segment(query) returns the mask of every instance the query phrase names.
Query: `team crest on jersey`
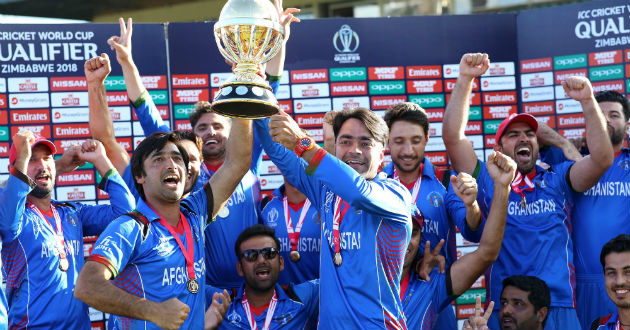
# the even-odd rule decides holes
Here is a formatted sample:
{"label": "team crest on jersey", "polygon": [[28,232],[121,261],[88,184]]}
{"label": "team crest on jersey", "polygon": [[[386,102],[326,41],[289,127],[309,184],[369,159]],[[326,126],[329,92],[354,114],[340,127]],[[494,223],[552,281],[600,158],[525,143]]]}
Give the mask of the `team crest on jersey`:
{"label": "team crest on jersey", "polygon": [[540,188],[545,188],[547,187],[546,183],[544,179],[539,179],[541,180],[537,180],[536,183]]}
{"label": "team crest on jersey", "polygon": [[267,224],[269,227],[273,227],[277,226],[277,222],[279,215],[279,213],[277,209],[275,208],[270,208],[270,210],[267,215]]}
{"label": "team crest on jersey", "polygon": [[619,161],[619,165],[621,169],[626,171],[630,170],[630,161],[628,160],[624,160],[620,162]]}
{"label": "team crest on jersey", "polygon": [[427,195],[427,199],[431,204],[432,205],[437,208],[441,206],[443,203],[443,199],[441,195],[437,192],[436,191],[432,191]]}
{"label": "team crest on jersey", "polygon": [[233,324],[238,324],[241,322],[241,318],[234,310],[232,313],[228,314],[226,318],[228,321],[229,322]]}
{"label": "team crest on jersey", "polygon": [[325,201],[325,205],[324,203],[325,211],[326,213],[330,212],[331,208],[335,195],[332,191],[328,191],[326,192]]}
{"label": "team crest on jersey", "polygon": [[161,236],[159,238],[159,242],[156,247],[153,248],[153,250],[156,250],[158,255],[163,257],[166,256],[170,255],[173,251],[174,249],[174,245],[170,244],[171,237]]}
{"label": "team crest on jersey", "polygon": [[292,318],[293,320],[293,315],[290,313],[285,313],[287,314],[283,314],[275,318],[275,321],[279,324],[287,324]]}
{"label": "team crest on jersey", "polygon": [[72,212],[71,212],[67,214],[66,218],[67,222],[74,226],[77,226],[78,222],[78,218],[76,214]]}
{"label": "team crest on jersey", "polygon": [[313,221],[318,224],[321,224],[321,217],[318,212],[314,212],[312,217]]}

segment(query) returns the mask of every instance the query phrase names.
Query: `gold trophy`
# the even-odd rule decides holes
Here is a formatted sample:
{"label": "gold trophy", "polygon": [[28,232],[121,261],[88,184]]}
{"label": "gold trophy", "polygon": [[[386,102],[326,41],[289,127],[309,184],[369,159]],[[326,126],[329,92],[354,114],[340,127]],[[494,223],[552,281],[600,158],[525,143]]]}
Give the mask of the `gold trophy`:
{"label": "gold trophy", "polygon": [[215,112],[229,117],[254,118],[268,117],[279,112],[279,105],[268,83],[258,74],[259,64],[267,62],[275,56],[281,47],[284,36],[284,29],[279,22],[279,16],[273,4],[268,0],[229,0],[222,9],[219,19],[214,26],[215,39],[220,53],[229,61],[236,64],[233,70],[234,74],[221,86],[212,103],[212,108]]}

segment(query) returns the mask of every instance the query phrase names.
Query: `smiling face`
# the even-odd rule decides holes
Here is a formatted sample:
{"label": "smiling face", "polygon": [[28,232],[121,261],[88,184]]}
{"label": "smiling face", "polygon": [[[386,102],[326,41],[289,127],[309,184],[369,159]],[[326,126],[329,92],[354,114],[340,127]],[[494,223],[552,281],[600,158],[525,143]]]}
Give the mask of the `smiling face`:
{"label": "smiling face", "polygon": [[179,150],[175,144],[171,142],[167,142],[162,149],[151,152],[146,158],[143,163],[144,175],[135,178],[137,183],[142,185],[146,200],[149,204],[168,203],[178,202],[181,198],[183,194],[187,175],[187,170],[182,156]]}
{"label": "smiling face", "polygon": [[49,196],[53,189],[56,175],[56,171],[54,159],[52,152],[45,144],[37,144],[32,149],[32,153],[28,163],[27,171],[27,175],[35,181],[37,185],[30,193],[29,195],[38,198],[43,198]]}
{"label": "smiling face", "polygon": [[[249,261],[243,257],[239,257],[237,264],[237,271],[239,275],[244,277],[247,288],[259,292],[264,292],[273,289],[278,280],[280,271],[284,270],[284,265],[283,258],[277,253],[273,259],[266,259],[263,255],[263,253],[259,253],[255,261]],[[275,248],[279,249],[280,247],[276,245],[274,239],[268,236],[254,236],[240,243],[240,251],[243,252],[251,249],[258,250],[266,248]]]}
{"label": "smiling face", "polygon": [[403,172],[416,172],[423,160],[425,148],[429,137],[425,135],[423,127],[405,120],[398,120],[392,124],[389,134],[389,139],[388,144],[390,151],[392,160],[398,171]]}
{"label": "smiling face", "polygon": [[525,122],[514,122],[507,127],[504,134],[501,136],[500,143],[495,145],[495,149],[512,158],[517,164],[517,170],[523,174],[527,174],[534,170],[538,156],[539,148],[535,130]]}
{"label": "smiling face", "polygon": [[630,252],[610,252],[605,258],[604,274],[606,291],[609,297],[618,308],[630,309]]}
{"label": "smiling face", "polygon": [[336,156],[351,167],[366,179],[370,180],[374,178],[383,159],[384,151],[383,145],[375,140],[363,123],[359,120],[355,118],[350,118],[345,121],[341,127],[336,138]]}
{"label": "smiling face", "polygon": [[226,146],[226,142],[230,132],[231,124],[230,119],[215,113],[204,113],[199,119],[193,128],[193,132],[198,136],[202,138],[203,144],[203,156],[205,160],[218,159],[223,159],[225,156]]}

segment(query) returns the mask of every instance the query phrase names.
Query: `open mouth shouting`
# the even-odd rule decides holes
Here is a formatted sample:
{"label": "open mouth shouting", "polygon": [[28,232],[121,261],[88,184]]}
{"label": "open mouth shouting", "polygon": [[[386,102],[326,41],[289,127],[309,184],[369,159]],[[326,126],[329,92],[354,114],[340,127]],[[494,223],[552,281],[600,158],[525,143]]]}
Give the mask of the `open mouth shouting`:
{"label": "open mouth shouting", "polygon": [[177,187],[181,179],[176,173],[171,173],[167,174],[162,177],[162,181],[165,186],[171,189],[177,189]]}

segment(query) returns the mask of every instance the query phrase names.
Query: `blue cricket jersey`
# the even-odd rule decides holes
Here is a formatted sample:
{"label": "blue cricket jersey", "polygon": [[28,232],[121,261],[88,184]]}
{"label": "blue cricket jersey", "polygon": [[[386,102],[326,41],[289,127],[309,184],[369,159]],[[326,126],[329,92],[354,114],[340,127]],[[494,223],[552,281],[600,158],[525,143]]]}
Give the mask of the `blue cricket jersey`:
{"label": "blue cricket jersey", "polygon": [[[270,325],[269,330],[294,330],[303,329],[309,320],[317,313],[319,290],[319,280],[313,280],[300,284],[294,285],[290,285],[285,289],[277,283],[276,288],[277,302]],[[218,329],[222,330],[251,329],[248,317],[242,303],[244,290],[244,285],[242,285],[231,303],[223,321]],[[259,315],[254,317],[258,329],[263,329],[269,308]]]}
{"label": "blue cricket jersey", "polygon": [[[630,202],[630,151],[624,148],[615,157],[613,163],[594,186],[582,193],[574,192],[574,203],[571,213],[573,224],[573,231],[572,235],[575,269],[577,280],[577,309],[581,324],[586,328],[595,317],[607,314],[615,310],[615,306],[610,300],[605,291],[604,279],[599,258],[602,247],[611,239],[621,233],[630,234],[630,213],[626,210]],[[541,153],[541,160],[553,166],[558,161],[565,160],[564,155],[560,149],[551,147]]]}
{"label": "blue cricket jersey", "polygon": [[[60,270],[56,235],[51,228],[56,228],[54,218],[42,215],[48,219],[43,219],[34,211],[26,205],[26,198],[31,189],[27,181],[13,175],[9,177],[7,186],[0,195],[0,219],[9,230],[3,230],[2,258],[7,284],[7,299],[9,303],[9,328],[45,329],[91,329],[87,305],[74,297],[74,287],[79,273],[84,263],[83,236],[99,235],[113,219],[133,209],[135,204],[125,184],[115,170],[110,170],[104,177],[99,186],[110,195],[110,205],[89,205],[71,202],[65,203],[50,201],[60,216],[69,267],[67,271]],[[63,307],[63,313],[58,309]]]}
{"label": "blue cricket jersey", "polygon": [[618,311],[616,310],[611,314],[593,321],[593,323],[597,322],[597,324],[591,324],[591,329],[600,330],[617,330],[622,329],[619,318]]}
{"label": "blue cricket jersey", "polygon": [[[242,278],[238,275],[235,265],[238,260],[233,252],[235,240],[244,229],[258,223],[259,216],[258,207],[261,199],[260,195],[259,168],[262,161],[262,148],[256,137],[254,137],[251,168],[244,176],[225,206],[219,213],[214,221],[205,228],[206,244],[205,248],[207,264],[212,265],[206,271],[206,279],[209,284],[218,288],[239,288]],[[169,131],[168,127],[164,124],[151,98],[147,97],[144,101],[133,105],[146,136],[158,131]],[[193,192],[201,189],[214,173],[203,165]],[[279,81],[269,81],[270,86],[275,94],[279,85]],[[127,181],[133,185],[133,178],[129,173]]]}
{"label": "blue cricket jersey", "polygon": [[408,329],[417,329],[428,330],[432,329],[441,311],[449,305],[455,298],[449,290],[452,287],[450,281],[450,268],[443,274],[438,273],[436,268],[430,274],[431,281],[422,280],[417,273],[413,271],[410,272],[410,279],[406,290],[402,299],[403,308],[405,315]]}
{"label": "blue cricket jersey", "polygon": [[[266,205],[261,213],[262,222],[275,230],[275,234],[281,243],[280,254],[284,260],[284,269],[280,274],[278,283],[282,285],[287,285],[291,283],[300,283],[319,278],[319,259],[321,240],[320,218],[317,209],[314,205],[310,206],[305,216],[303,226],[302,226],[297,247],[300,254],[300,260],[295,262],[290,259],[291,246],[286,225],[283,205],[284,189],[284,185],[274,191],[272,198]],[[296,211],[288,207],[293,228],[295,229],[302,211],[303,207]]]}
{"label": "blue cricket jersey", "polygon": [[[422,240],[419,246],[419,253],[423,254],[426,241],[430,241],[431,247],[435,247],[442,238],[446,241],[440,253],[445,257],[447,267],[457,260],[456,239],[456,225],[467,240],[479,240],[481,236],[481,230],[473,231],[467,226],[466,219],[466,209],[464,203],[450,188],[448,193],[440,181],[436,177],[432,163],[425,157],[423,163],[422,179],[417,199],[415,202],[417,207],[422,213],[424,219],[422,231]],[[394,163],[392,162],[382,170],[390,178],[394,178]]]}
{"label": "blue cricket jersey", "polygon": [[[551,307],[575,308],[575,272],[573,264],[573,249],[571,237],[571,220],[569,212],[574,192],[567,182],[568,171],[574,162],[564,162],[546,170],[536,166],[536,175],[533,181],[535,188],[530,191],[523,191],[526,198],[526,207],[521,207],[521,195],[510,190],[505,231],[500,253],[497,259],[486,273],[486,289],[489,293],[488,299],[495,301],[495,311],[500,308],[499,302],[503,279],[512,275],[528,275],[535,276],[546,282],[551,292]],[[478,183],[478,201],[483,214],[487,217],[493,195],[494,183],[487,170],[485,162],[479,161],[474,174]]]}
{"label": "blue cricket jersey", "polygon": [[[364,179],[353,169],[333,156],[327,154],[315,168],[309,168],[309,175],[305,171],[307,163],[280,144],[274,143],[268,132],[268,120],[255,120],[255,129],[267,154],[289,181],[309,198],[319,211],[322,222],[322,245],[320,257],[320,309],[319,329],[406,329],[399,292],[402,267],[411,232],[411,218],[412,204],[409,191],[400,183],[381,175],[370,181]],[[339,226],[341,254],[343,261],[339,267],[334,265],[333,223],[335,200],[337,196],[350,206]]]}
{"label": "blue cricket jersey", "polygon": [[[188,275],[184,253],[169,230],[160,223],[160,217],[143,200],[139,201],[136,209],[149,220],[148,229],[126,214],[111,223],[98,239],[89,260],[99,262],[108,267],[113,275],[113,284],[131,294],[153,301],[161,302],[172,298],[176,298],[190,307],[189,316],[180,329],[203,329],[204,324],[206,288],[204,279],[206,268],[204,253],[204,238],[203,231],[208,218],[208,209],[205,190],[199,190],[188,197],[181,202],[181,211],[189,223],[194,244],[194,264],[195,276],[199,283],[199,293],[190,293],[187,288]],[[110,321],[113,325],[113,329],[159,329],[153,322],[112,315]],[[184,246],[187,246],[186,234],[177,233]]]}

